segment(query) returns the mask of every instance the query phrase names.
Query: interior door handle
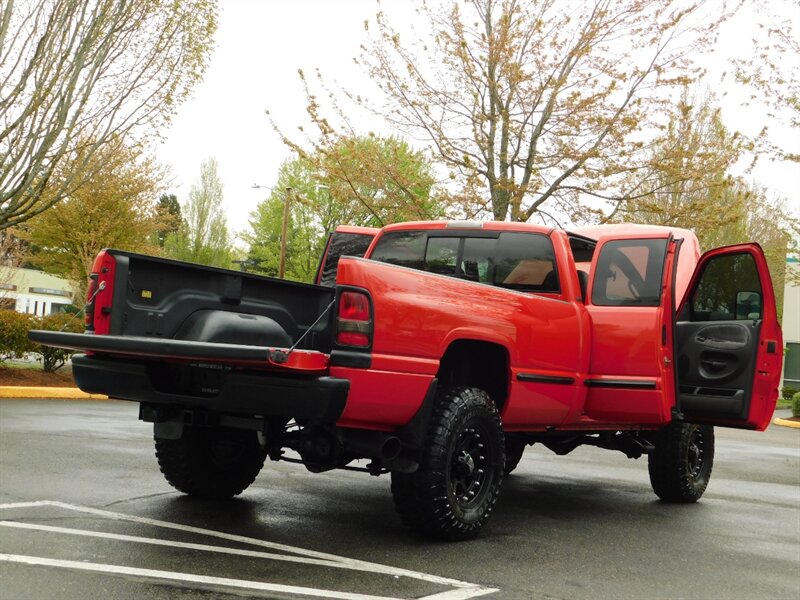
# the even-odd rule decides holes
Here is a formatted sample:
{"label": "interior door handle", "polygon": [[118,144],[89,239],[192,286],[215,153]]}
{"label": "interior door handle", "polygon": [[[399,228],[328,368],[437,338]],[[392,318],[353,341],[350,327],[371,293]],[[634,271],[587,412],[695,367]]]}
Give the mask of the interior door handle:
{"label": "interior door handle", "polygon": [[712,360],[702,360],[701,362],[702,366],[706,368],[710,372],[720,371],[726,367],[727,363],[722,361]]}

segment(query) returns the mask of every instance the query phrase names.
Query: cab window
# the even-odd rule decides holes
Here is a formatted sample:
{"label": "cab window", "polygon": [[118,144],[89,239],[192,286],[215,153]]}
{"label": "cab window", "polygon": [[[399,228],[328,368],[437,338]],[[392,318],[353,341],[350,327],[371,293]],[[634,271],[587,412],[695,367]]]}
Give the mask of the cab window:
{"label": "cab window", "polygon": [[460,238],[454,237],[428,238],[425,256],[425,270],[431,272],[444,275],[455,276],[456,272],[457,259],[460,242]]}
{"label": "cab window", "polygon": [[459,269],[459,277],[481,283],[492,284],[494,280],[495,264],[494,257],[496,252],[497,238],[481,238],[471,237],[464,240],[464,246]]}
{"label": "cab window", "polygon": [[762,318],[762,291],[757,267],[752,255],[748,253],[722,255],[711,259],[705,267],[691,298],[691,321],[745,320]]}
{"label": "cab window", "polygon": [[521,291],[558,292],[560,289],[551,239],[543,234],[507,232],[477,236],[445,236],[418,231],[385,233],[379,240],[371,256],[373,260],[409,267],[477,282]]}
{"label": "cab window", "polygon": [[339,259],[343,256],[363,257],[372,241],[373,235],[335,232],[331,236],[327,252],[324,258],[324,263],[320,266],[321,272],[318,276],[320,285],[331,287],[335,285]]}
{"label": "cab window", "polygon": [[597,262],[592,293],[592,304],[602,306],[658,306],[660,302],[663,269],[667,239],[644,239],[642,240],[619,240],[611,241],[603,245]]}
{"label": "cab window", "polygon": [[416,269],[423,269],[427,237],[424,231],[402,231],[387,233],[381,236],[370,257],[373,260]]}
{"label": "cab window", "polygon": [[498,240],[494,280],[494,284],[502,287],[524,291],[534,291],[559,292],[559,285],[552,244],[549,237],[539,234],[517,233],[502,233]]}

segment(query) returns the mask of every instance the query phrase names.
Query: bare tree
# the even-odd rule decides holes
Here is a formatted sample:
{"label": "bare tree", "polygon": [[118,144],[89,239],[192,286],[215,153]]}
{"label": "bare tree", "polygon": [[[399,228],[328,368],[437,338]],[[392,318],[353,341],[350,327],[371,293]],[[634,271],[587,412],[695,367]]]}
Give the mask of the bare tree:
{"label": "bare tree", "polygon": [[[382,12],[377,15],[377,29],[359,58],[388,100],[379,110],[400,130],[427,139],[463,189],[464,196],[474,200],[473,210],[489,210],[495,219],[525,221],[535,215],[544,220],[563,218],[581,220],[594,214],[579,200],[587,194],[614,202],[641,193],[630,173],[648,165],[642,153],[648,134],[663,125],[658,116],[676,89],[696,79],[701,73],[691,59],[713,44],[718,24],[732,14],[724,3],[715,3],[713,11],[699,9],[703,2],[676,0],[589,0],[578,2],[547,0],[474,0],[422,6],[421,17],[432,25],[432,37],[404,40]],[[356,101],[369,108],[369,101],[350,95]]]}
{"label": "bare tree", "polygon": [[756,140],[768,154],[776,159],[800,163],[800,148],[797,143],[800,136],[800,32],[800,4],[795,0],[770,1],[758,0],[751,5],[756,30],[760,34],[752,40],[752,48],[745,45],[746,55],[732,58],[735,80],[749,91],[744,106],[755,105],[765,108],[765,115],[776,129],[785,129],[794,132],[794,143],[789,147],[782,146],[770,139],[770,135],[762,135]]}
{"label": "bare tree", "polygon": [[16,234],[15,230],[8,228],[0,232],[0,310],[11,307],[15,305],[15,289],[21,287],[24,282],[20,280],[18,269],[24,262],[27,256],[27,246]]}
{"label": "bare tree", "polygon": [[54,176],[60,165],[81,155],[88,165],[94,153],[109,140],[144,131],[151,136],[158,133],[203,74],[212,46],[217,24],[216,0],[0,0],[0,199],[0,229],[14,226],[36,215],[66,197],[94,174],[81,167],[74,175]]}

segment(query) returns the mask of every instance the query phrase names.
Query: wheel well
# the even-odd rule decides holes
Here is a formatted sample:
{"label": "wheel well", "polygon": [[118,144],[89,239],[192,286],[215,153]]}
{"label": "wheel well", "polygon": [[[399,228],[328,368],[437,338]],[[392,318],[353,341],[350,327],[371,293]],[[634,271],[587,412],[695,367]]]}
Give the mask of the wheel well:
{"label": "wheel well", "polygon": [[488,342],[472,340],[457,340],[450,345],[441,360],[437,376],[440,386],[462,385],[480,388],[487,392],[501,412],[509,392],[509,359],[507,350],[501,345]]}

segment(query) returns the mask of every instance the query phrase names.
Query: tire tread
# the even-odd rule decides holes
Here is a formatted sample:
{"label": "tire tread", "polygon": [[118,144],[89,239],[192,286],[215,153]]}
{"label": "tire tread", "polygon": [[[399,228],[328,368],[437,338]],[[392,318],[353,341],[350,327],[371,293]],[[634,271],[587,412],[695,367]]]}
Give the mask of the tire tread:
{"label": "tire tread", "polygon": [[[191,496],[213,499],[228,499],[241,493],[253,482],[263,466],[267,452],[262,448],[255,431],[186,427],[181,439],[165,439],[155,438],[155,453],[161,471],[168,483],[179,491]],[[215,462],[210,455],[210,448],[215,436],[223,435],[241,446],[235,461]]]}
{"label": "tire tread", "polygon": [[[504,461],[504,446],[502,428],[496,408],[490,398],[483,390],[461,386],[443,389],[440,393],[432,414],[423,452],[423,458],[418,471],[414,473],[393,473],[391,487],[396,510],[404,524],[425,536],[448,540],[462,540],[474,537],[487,522],[497,500],[502,482]],[[446,474],[436,466],[447,463],[448,440],[459,423],[473,415],[482,415],[490,420],[499,435],[499,454],[495,471],[498,480],[487,498],[485,511],[476,520],[469,522],[462,521],[454,513],[446,495]]]}

